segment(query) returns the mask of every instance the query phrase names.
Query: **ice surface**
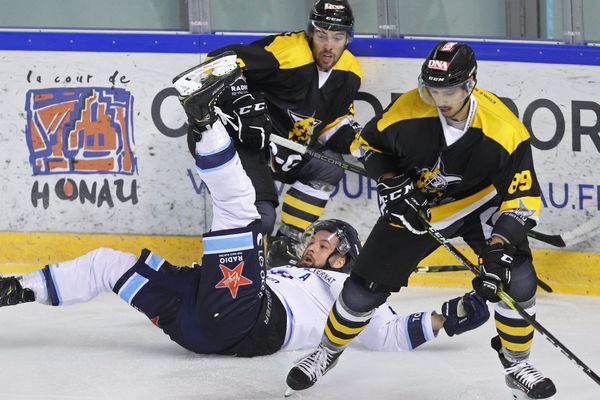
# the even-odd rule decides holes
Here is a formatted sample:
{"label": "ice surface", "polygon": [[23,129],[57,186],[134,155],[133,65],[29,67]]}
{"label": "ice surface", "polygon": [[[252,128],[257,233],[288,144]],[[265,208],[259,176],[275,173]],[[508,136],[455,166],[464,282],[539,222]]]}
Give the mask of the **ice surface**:
{"label": "ice surface", "polygon": [[[286,375],[294,360],[304,355],[307,351],[281,352],[272,356],[243,359],[215,355],[205,356],[192,354],[173,343],[141,314],[132,309],[114,295],[106,294],[86,304],[63,307],[50,307],[37,304],[28,304],[0,309],[0,399],[76,399],[80,400],[113,399],[283,399]],[[442,331],[436,340],[410,353],[379,353],[367,351],[356,342],[343,354],[338,365],[313,388],[294,396],[298,399],[345,399],[466,400],[470,399],[511,400],[497,357],[489,346],[489,339],[496,333],[491,320],[479,330],[449,339]],[[540,294],[538,302],[538,321],[596,372],[600,374],[600,342],[597,337],[600,326],[600,298],[549,294]],[[536,335],[532,358],[534,365],[555,381],[558,389],[557,400],[600,400],[600,387],[540,335]],[[414,287],[391,297],[390,302],[399,313],[407,313],[438,308],[444,300],[461,294],[462,290],[422,288]]]}

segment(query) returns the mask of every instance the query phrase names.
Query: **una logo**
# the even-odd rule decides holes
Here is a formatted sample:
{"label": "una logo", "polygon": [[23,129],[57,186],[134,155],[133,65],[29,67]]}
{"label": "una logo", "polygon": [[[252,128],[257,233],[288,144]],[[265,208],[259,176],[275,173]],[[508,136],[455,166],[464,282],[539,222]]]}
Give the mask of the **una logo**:
{"label": "una logo", "polygon": [[27,119],[26,134],[31,164],[35,175],[43,175],[63,173],[85,174],[90,173],[103,173],[132,175],[137,169],[137,161],[132,149],[134,143],[133,130],[133,96],[127,91],[121,88],[53,88],[28,90],[26,104]]}

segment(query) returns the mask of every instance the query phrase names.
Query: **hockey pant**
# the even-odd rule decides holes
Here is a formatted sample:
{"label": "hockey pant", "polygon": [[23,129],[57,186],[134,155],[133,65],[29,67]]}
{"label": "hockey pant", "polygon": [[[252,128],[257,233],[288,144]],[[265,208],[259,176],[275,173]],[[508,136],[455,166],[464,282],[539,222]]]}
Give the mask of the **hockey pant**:
{"label": "hockey pant", "polygon": [[[23,278],[23,286],[36,288],[36,298],[47,304],[58,306],[86,302],[103,292],[112,291],[129,304],[143,313],[175,342],[192,351],[199,353],[214,353],[223,352],[236,345],[250,333],[263,311],[263,301],[265,290],[264,253],[259,220],[247,227],[210,232],[204,236],[205,253],[202,266],[177,267],[147,249],[143,250],[139,258],[131,254],[105,248],[100,248],[73,260],[50,265]],[[42,287],[46,289],[46,301],[39,294]],[[282,339],[273,345],[276,349],[283,343]],[[274,328],[266,331],[281,331]]]}

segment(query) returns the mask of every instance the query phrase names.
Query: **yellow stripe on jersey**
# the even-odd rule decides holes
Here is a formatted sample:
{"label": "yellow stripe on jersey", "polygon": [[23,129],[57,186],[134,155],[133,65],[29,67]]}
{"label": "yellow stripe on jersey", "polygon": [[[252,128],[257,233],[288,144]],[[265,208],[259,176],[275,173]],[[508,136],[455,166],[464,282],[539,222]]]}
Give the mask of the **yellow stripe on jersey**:
{"label": "yellow stripe on jersey", "polygon": [[320,207],[301,200],[297,198],[292,196],[289,193],[284,196],[284,203],[295,208],[304,212],[309,213],[318,217],[321,216],[324,211],[324,207]]}
{"label": "yellow stripe on jersey", "polygon": [[436,108],[428,105],[422,101],[417,89],[413,89],[399,97],[388,109],[377,123],[377,128],[379,132],[381,132],[391,125],[404,120],[416,118],[422,118],[437,117],[438,113]]}
{"label": "yellow stripe on jersey", "polygon": [[478,109],[471,125],[472,127],[481,129],[484,135],[498,143],[510,154],[523,142],[529,139],[530,135],[526,128],[510,109],[503,104],[501,100],[491,93],[476,87],[473,92],[478,104]]}
{"label": "yellow stripe on jersey", "polygon": [[534,339],[532,339],[527,342],[522,344],[510,342],[501,337],[500,338],[501,342],[504,347],[510,351],[518,352],[522,352],[527,350],[531,348],[533,340]]}
{"label": "yellow stripe on jersey", "polygon": [[529,197],[522,197],[515,199],[505,201],[501,203],[499,210],[504,211],[516,209],[526,209],[534,212],[533,216],[528,217],[536,220],[539,218],[540,212],[542,206],[541,197],[537,196],[533,196]]}
{"label": "yellow stripe on jersey", "polygon": [[371,146],[361,135],[361,130],[356,135],[353,141],[350,146],[350,153],[354,156],[358,158],[362,156],[360,149],[366,151],[370,150],[377,153],[382,153],[381,150]]}
{"label": "yellow stripe on jersey", "polygon": [[297,228],[301,230],[305,230],[313,221],[307,221],[284,212],[282,212],[281,215],[282,222]]}
{"label": "yellow stripe on jersey", "polygon": [[315,62],[308,41],[304,32],[296,32],[288,35],[282,35],[276,36],[272,42],[264,48],[265,50],[273,54],[279,63],[281,69],[291,69],[300,67]]}
{"label": "yellow stripe on jersey", "polygon": [[362,69],[355,56],[347,50],[344,50],[340,58],[334,66],[333,68],[334,70],[347,71],[355,74],[362,80],[363,76]]}
{"label": "yellow stripe on jersey", "polygon": [[327,131],[334,127],[341,122],[344,118],[348,117],[348,115],[344,115],[339,117],[332,122],[327,125],[319,132],[319,136],[321,136],[326,133],[327,133]]}
{"label": "yellow stripe on jersey", "polygon": [[431,208],[431,223],[439,222],[450,219],[471,206],[475,206],[479,207],[489,200],[489,196],[495,193],[496,191],[493,185],[491,185],[474,194],[464,198]]}
{"label": "yellow stripe on jersey", "polygon": [[532,333],[534,330],[533,326],[531,325],[524,327],[512,327],[504,324],[496,320],[495,323],[497,329],[509,335],[513,336],[517,336],[524,337]]}

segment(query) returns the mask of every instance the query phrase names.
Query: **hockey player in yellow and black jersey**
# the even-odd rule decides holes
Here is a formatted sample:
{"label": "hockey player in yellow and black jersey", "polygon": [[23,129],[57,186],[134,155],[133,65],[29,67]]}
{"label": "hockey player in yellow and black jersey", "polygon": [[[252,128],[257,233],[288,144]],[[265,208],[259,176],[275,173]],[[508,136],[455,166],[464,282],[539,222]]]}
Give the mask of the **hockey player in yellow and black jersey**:
{"label": "hockey player in yellow and black jersey", "polygon": [[[210,53],[209,58],[230,50],[236,53],[244,76],[231,85],[230,91],[220,95],[217,106],[234,118],[225,117],[224,124],[235,140],[236,148],[257,192],[257,204],[267,233],[271,233],[275,223],[275,209],[279,202],[272,177],[292,185],[284,197],[279,234],[295,239],[306,228],[320,217],[331,194],[344,173],[336,167],[316,159],[303,160],[300,155],[274,144],[266,147],[264,131],[238,128],[244,124],[242,112],[250,105],[265,102],[272,127],[272,132],[303,144],[318,147],[330,157],[341,158],[341,154],[348,153],[350,145],[360,127],[353,119],[353,100],[361,85],[362,72],[357,60],[346,48],[352,39],[354,18],[347,0],[318,0],[311,11],[306,31],[284,33],[265,37],[248,45],[231,45]],[[236,115],[242,117],[242,123],[238,124]]]}
{"label": "hockey player in yellow and black jersey", "polygon": [[439,42],[423,64],[418,88],[403,94],[387,108],[385,112],[368,123],[353,145],[353,149],[366,151],[362,160],[369,174],[376,180],[381,213],[356,262],[351,275],[329,315],[320,346],[291,369],[287,382],[292,390],[301,390],[313,385],[320,375],[332,367],[343,350],[368,324],[374,309],[391,294],[407,284],[408,277],[422,259],[439,247],[439,243],[426,233],[421,216],[426,216],[434,227],[448,238],[461,237],[479,256],[482,275],[474,279],[473,285],[478,294],[495,303],[495,317],[498,336],[492,339],[492,347],[497,351],[506,374],[506,382],[517,399],[551,399],[556,391],[552,381],[541,374],[528,360],[533,338],[533,328],[498,298],[497,293],[502,286],[529,314],[535,315],[536,276],[526,233],[537,223],[541,206],[540,191],[533,163],[529,131],[493,93],[475,87],[477,66],[474,53],[468,45],[451,42]]}

